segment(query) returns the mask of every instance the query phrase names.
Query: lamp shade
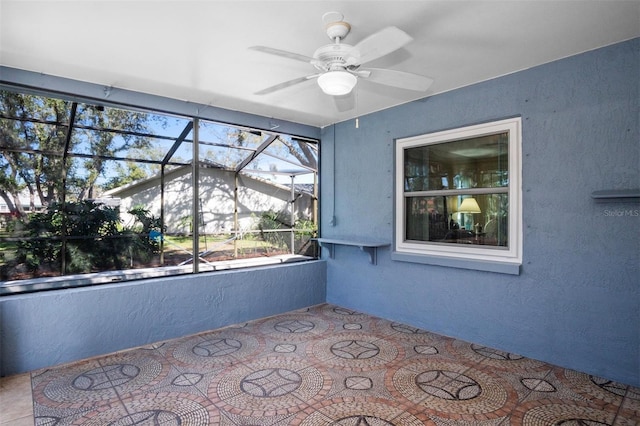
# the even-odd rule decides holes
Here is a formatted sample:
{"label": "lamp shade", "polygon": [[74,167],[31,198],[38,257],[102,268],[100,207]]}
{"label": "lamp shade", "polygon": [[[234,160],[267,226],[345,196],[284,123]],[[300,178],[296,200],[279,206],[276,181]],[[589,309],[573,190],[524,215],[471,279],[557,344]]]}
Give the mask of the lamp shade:
{"label": "lamp shade", "polygon": [[480,207],[479,206],[475,198],[469,197],[471,198],[464,198],[458,210],[459,213],[481,213]]}
{"label": "lamp shade", "polygon": [[319,76],[317,80],[319,85],[325,94],[336,96],[345,95],[351,92],[351,91],[355,86],[357,82],[357,77],[346,71],[337,70],[335,71],[329,71]]}

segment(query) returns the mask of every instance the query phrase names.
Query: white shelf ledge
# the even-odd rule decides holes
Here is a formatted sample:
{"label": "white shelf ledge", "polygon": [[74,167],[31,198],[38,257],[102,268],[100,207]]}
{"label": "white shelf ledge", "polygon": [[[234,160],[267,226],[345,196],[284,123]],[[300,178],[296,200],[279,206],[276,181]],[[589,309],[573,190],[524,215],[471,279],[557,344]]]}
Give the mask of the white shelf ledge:
{"label": "white shelf ledge", "polygon": [[345,239],[329,238],[314,238],[321,246],[329,249],[330,257],[334,258],[334,245],[353,246],[358,247],[363,251],[369,254],[370,258],[370,263],[377,266],[377,248],[386,247],[391,245],[390,243],[382,241],[376,241],[354,238]]}
{"label": "white shelf ledge", "polygon": [[640,202],[640,189],[635,189],[615,190],[606,190],[594,191],[591,195],[593,199],[597,202]]}

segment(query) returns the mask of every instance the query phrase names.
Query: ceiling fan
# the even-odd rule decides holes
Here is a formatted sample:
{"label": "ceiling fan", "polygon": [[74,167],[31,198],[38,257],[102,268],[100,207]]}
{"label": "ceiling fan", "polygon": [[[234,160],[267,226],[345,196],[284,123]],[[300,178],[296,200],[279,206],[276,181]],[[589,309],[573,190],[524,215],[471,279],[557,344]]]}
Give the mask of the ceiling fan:
{"label": "ceiling fan", "polygon": [[342,42],[351,30],[350,24],[344,21],[341,12],[329,12],[323,15],[327,36],[334,42],[318,48],[312,57],[264,46],[253,46],[249,49],[309,63],[317,69],[317,73],[301,77],[266,88],[255,93],[259,95],[265,95],[317,78],[317,83],[325,94],[339,97],[349,95],[360,78],[379,84],[416,91],[426,91],[434,80],[417,74],[394,70],[375,68],[361,68],[362,65],[391,53],[410,43],[413,39],[403,31],[393,26],[385,28],[365,38],[354,46]]}

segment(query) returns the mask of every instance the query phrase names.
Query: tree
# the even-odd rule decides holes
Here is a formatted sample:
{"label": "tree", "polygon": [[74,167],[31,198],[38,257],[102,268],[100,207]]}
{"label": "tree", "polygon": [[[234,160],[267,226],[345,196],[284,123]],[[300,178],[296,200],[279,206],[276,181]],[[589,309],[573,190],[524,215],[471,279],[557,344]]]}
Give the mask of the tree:
{"label": "tree", "polygon": [[[107,190],[122,186],[132,182],[148,178],[160,172],[160,163],[165,154],[159,148],[151,146],[144,146],[129,150],[128,158],[132,158],[132,161],[117,162],[110,172],[110,177],[101,185],[101,189]],[[150,160],[156,160],[159,164],[153,164],[137,162],[134,160],[139,158]]]}
{"label": "tree", "polygon": [[[69,200],[79,201],[97,197],[97,182],[104,174],[110,157],[126,157],[130,151],[148,148],[152,138],[150,129],[153,125],[162,124],[163,117],[138,111],[96,106],[87,104],[78,104],[74,115],[72,102],[41,96],[0,91],[0,196],[16,216],[22,216],[26,212],[19,195],[28,193],[30,198],[29,210],[33,211],[37,200],[43,207]],[[123,173],[128,169],[122,168]]]}
{"label": "tree", "polygon": [[115,175],[108,179],[106,183],[102,185],[102,188],[106,190],[116,188],[138,180],[144,179],[149,176],[147,171],[137,163],[130,161],[123,164],[117,163],[114,170]]}
{"label": "tree", "polygon": [[63,124],[69,109],[65,101],[1,91],[0,96],[0,112],[3,118],[0,122],[1,149],[0,168],[2,175],[0,179],[0,196],[6,200],[11,200],[12,213],[19,216],[24,215],[24,210],[19,194],[27,190],[30,198],[30,210],[33,210],[36,196],[44,206],[55,200],[60,192],[63,172],[61,152],[64,145],[64,136],[68,127]]}
{"label": "tree", "polygon": [[309,143],[296,141],[292,139],[280,137],[279,139],[282,143],[287,149],[289,153],[293,156],[303,165],[311,168],[317,170],[318,166],[317,161],[317,151],[311,148],[312,145]]}
{"label": "tree", "polygon": [[[77,121],[81,124],[74,139],[74,144],[85,144],[90,147],[90,152],[95,155],[90,159],[86,159],[83,163],[85,174],[84,178],[78,182],[79,200],[96,198],[96,183],[98,179],[105,172],[106,157],[126,156],[132,151],[145,149],[150,146],[150,126],[154,123],[163,121],[159,116],[137,111],[111,108],[98,107],[87,105]],[[138,166],[133,168],[140,175],[142,168]]]}

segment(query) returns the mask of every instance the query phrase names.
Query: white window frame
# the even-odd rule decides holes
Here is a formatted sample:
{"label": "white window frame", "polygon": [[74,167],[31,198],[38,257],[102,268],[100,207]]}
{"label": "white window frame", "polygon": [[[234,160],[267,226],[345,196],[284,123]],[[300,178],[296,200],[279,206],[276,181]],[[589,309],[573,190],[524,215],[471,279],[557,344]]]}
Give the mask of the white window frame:
{"label": "white window frame", "polygon": [[[523,231],[522,226],[522,196],[521,183],[522,171],[521,150],[522,142],[521,117],[507,119],[395,140],[395,209],[394,260],[409,261],[472,269],[491,270],[501,272],[500,268],[491,267],[491,264],[503,264],[518,267],[522,264]],[[479,245],[475,246],[452,244],[438,244],[425,241],[405,241],[406,211],[404,184],[404,153],[406,149],[427,145],[451,142],[471,138],[508,132],[509,182],[508,186],[509,208],[508,217],[509,221],[508,244],[506,248]],[[455,260],[472,262],[466,264]],[[454,260],[444,263],[443,259]]]}

